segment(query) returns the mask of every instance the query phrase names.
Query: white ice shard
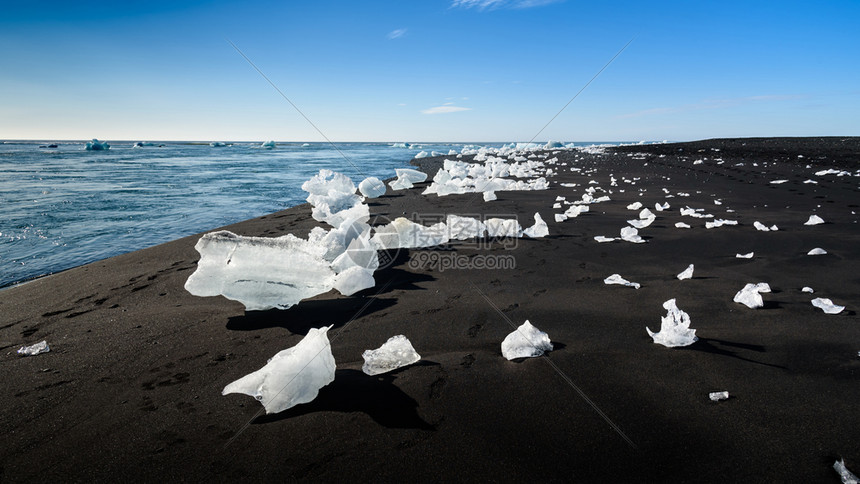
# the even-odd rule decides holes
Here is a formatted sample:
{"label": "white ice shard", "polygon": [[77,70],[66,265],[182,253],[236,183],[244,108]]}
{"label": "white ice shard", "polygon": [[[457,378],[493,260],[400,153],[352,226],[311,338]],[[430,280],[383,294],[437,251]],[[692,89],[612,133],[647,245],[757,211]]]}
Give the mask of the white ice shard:
{"label": "white ice shard", "polygon": [[404,366],[412,364],[420,360],[420,356],[415,350],[408,338],[402,335],[397,335],[390,338],[380,347],[374,350],[365,350],[362,355],[364,362],[362,370],[365,374],[373,376],[391,371]]}
{"label": "white ice shard", "polygon": [[324,256],[327,248],[289,234],[278,238],[248,237],[240,236],[228,231],[220,231],[203,235],[195,246],[201,257],[196,270],[185,283],[185,289],[195,296],[222,296],[244,303],[246,310],[287,309],[303,299],[327,292],[333,288],[335,274]]}
{"label": "white ice shard", "polygon": [[486,202],[497,200],[497,196],[494,191],[484,191],[483,194],[483,200]]}
{"label": "white ice shard", "polygon": [[834,304],[831,299],[827,298],[816,298],[811,301],[812,305],[821,309],[824,313],[829,314],[838,314],[843,311],[846,307]]}
{"label": "white ice shard", "polygon": [[440,222],[430,226],[425,226],[411,221],[403,217],[399,217],[388,224],[375,227],[372,242],[382,249],[411,248],[417,248],[430,247],[447,243],[449,239],[447,226],[445,222]]}
{"label": "white ice shard", "polygon": [[274,141],[273,140],[269,140],[267,141],[262,143],[260,147],[266,149],[271,149],[275,148],[276,145]]}
{"label": "white ice shard", "polygon": [[369,217],[369,208],[361,202],[361,198],[355,194],[355,185],[349,178],[342,174],[333,172],[327,169],[321,169],[318,174],[303,183],[301,188],[309,194],[307,201],[313,206],[312,217],[318,221],[323,221],[334,227],[339,227],[345,220],[358,220],[367,221]]}
{"label": "white ice shard", "polygon": [[743,254],[737,253],[735,257],[738,258],[746,259],[750,259],[754,257],[754,252],[748,252],[750,253]]}
{"label": "white ice shard", "polygon": [[333,381],[335,377],[336,365],[326,333],[332,326],[320,328],[311,328],[308,333],[297,345],[279,352],[266,363],[262,368],[231,383],[223,389],[222,394],[240,393],[252,396],[263,404],[267,414],[277,413],[299,404],[310,402],[317,396],[320,389]]}
{"label": "white ice shard", "polygon": [[17,350],[17,354],[23,356],[32,356],[40,354],[49,352],[50,348],[45,339],[41,342],[28,346],[23,346]]}
{"label": "white ice shard", "polygon": [[94,151],[97,150],[106,150],[110,149],[110,145],[106,142],[101,142],[97,139],[93,138],[92,141],[86,143],[85,149]]}
{"label": "white ice shard", "polygon": [[640,229],[645,228],[651,225],[656,219],[656,215],[647,208],[645,208],[640,212],[639,216],[639,220],[628,220],[627,222],[636,229]]}
{"label": "white ice shard", "polygon": [[449,214],[446,219],[448,234],[450,240],[465,240],[473,238],[479,238],[483,237],[486,231],[486,226],[482,221],[476,218],[465,217]]}
{"label": "white ice shard", "polygon": [[336,275],[333,284],[333,288],[337,290],[344,296],[350,296],[362,290],[374,287],[375,283],[373,275],[373,271],[357,266],[352,266]]}
{"label": "white ice shard", "polygon": [[759,221],[755,221],[753,225],[759,231],[766,231],[764,232],[770,231],[770,228],[769,228],[760,222]]}
{"label": "white ice shard", "polygon": [[814,293],[814,289],[808,286],[804,286],[801,290],[802,292],[807,293]]}
{"label": "white ice shard", "polygon": [[706,222],[705,226],[708,229],[719,227],[726,225],[736,225],[739,223],[735,220],[715,219],[716,220]]}
{"label": "white ice shard", "polygon": [[560,223],[566,221],[568,218],[568,216],[564,214],[560,214],[556,213],[555,215],[554,213],[554,219],[556,223]]}
{"label": "white ice shard", "polygon": [[725,400],[729,398],[729,392],[727,391],[724,391],[720,392],[713,392],[709,393],[709,397],[711,401],[715,401]]}
{"label": "white ice shard", "polygon": [[619,238],[612,237],[608,237],[601,235],[597,235],[599,236],[594,236],[594,240],[595,240],[599,243],[613,242],[617,240],[619,240]]}
{"label": "white ice shard", "polygon": [[825,255],[827,254],[826,250],[825,250],[821,248],[815,248],[810,250],[807,254],[808,255]]}
{"label": "white ice shard", "polygon": [[813,225],[824,224],[825,222],[822,218],[817,215],[812,214],[814,215],[810,215],[809,219],[803,224],[805,225]]}
{"label": "white ice shard", "polygon": [[547,225],[538,212],[534,213],[534,225],[523,230],[523,234],[529,237],[534,238],[541,238],[549,235],[549,231]]}
{"label": "white ice shard", "polygon": [[569,218],[573,218],[578,217],[582,213],[589,212],[590,210],[589,206],[585,205],[571,205],[564,213],[564,215]]}
{"label": "white ice shard", "polygon": [[676,276],[679,280],[691,279],[693,275],[694,269],[694,264],[690,264],[687,268]]}
{"label": "white ice shard", "polygon": [[690,225],[683,222],[676,222],[675,225],[676,228],[679,228],[688,229],[692,227]]}
{"label": "white ice shard", "polygon": [[488,237],[521,237],[523,233],[523,229],[522,228],[516,219],[489,218],[485,222]]}
{"label": "white ice shard", "polygon": [[662,204],[662,205],[658,203],[655,204],[655,209],[658,211],[664,211],[669,209],[670,208],[670,204],[667,202],[666,202]]}
{"label": "white ice shard", "polygon": [[638,235],[638,230],[633,227],[628,226],[621,229],[620,234],[621,240],[627,241],[633,243],[642,243],[646,242],[642,237]]}
{"label": "white ice shard", "polygon": [[627,207],[627,209],[632,210],[638,210],[642,207],[642,203],[640,202],[636,202],[629,204]]}
{"label": "white ice shard", "polygon": [[688,314],[676,306],[676,300],[673,298],[663,303],[663,308],[668,311],[667,316],[661,318],[661,328],[659,332],[654,333],[646,326],[646,330],[653,339],[654,343],[661,344],[667,347],[678,347],[691,345],[699,339],[695,335],[696,330],[689,328],[690,322],[690,318]]}
{"label": "white ice shard", "polygon": [[760,293],[767,293],[771,292],[770,286],[766,283],[748,283],[734,296],[733,301],[737,303],[743,304],[752,309],[763,307],[763,300]]}
{"label": "white ice shard", "polygon": [[358,188],[360,193],[367,198],[376,198],[385,194],[386,188],[384,183],[376,177],[367,177],[360,183]]}
{"label": "white ice shard", "polygon": [[630,287],[635,287],[633,288],[638,289],[642,286],[638,283],[632,282],[625,279],[618,274],[613,274],[608,277],[604,279],[604,283],[608,285],[615,284],[622,285]]}
{"label": "white ice shard", "polygon": [[774,180],[769,183],[773,184],[780,184],[788,182],[790,180],[784,179],[780,179],[778,180]]}
{"label": "white ice shard", "polygon": [[395,169],[398,178],[396,180],[389,182],[389,186],[394,190],[398,190],[412,188],[415,183],[419,183],[425,181],[427,178],[427,174],[418,170],[402,168],[403,169]]}
{"label": "white ice shard", "polygon": [[847,469],[844,462],[844,458],[834,462],[833,468],[839,474],[843,484],[860,484],[860,480],[857,476]]}
{"label": "white ice shard", "polygon": [[547,333],[539,330],[527,320],[514,331],[507,335],[501,344],[502,355],[509,360],[520,358],[541,356],[547,351],[552,351],[553,346]]}

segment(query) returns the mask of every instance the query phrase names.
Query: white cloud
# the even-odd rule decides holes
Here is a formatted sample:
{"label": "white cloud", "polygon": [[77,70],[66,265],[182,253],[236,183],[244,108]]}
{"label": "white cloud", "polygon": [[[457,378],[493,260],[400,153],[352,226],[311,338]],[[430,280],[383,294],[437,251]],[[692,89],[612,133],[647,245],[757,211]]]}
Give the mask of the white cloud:
{"label": "white cloud", "polygon": [[429,108],[421,111],[424,114],[443,114],[464,111],[471,110],[471,108],[456,106],[451,103],[442,104],[444,105]]}
{"label": "white cloud", "polygon": [[387,38],[390,40],[396,39],[403,36],[407,31],[408,30],[404,28],[402,29],[398,29],[391,31],[388,35],[387,33]]}
{"label": "white cloud", "polygon": [[565,0],[453,0],[450,8],[475,8],[479,10],[494,10],[500,8],[521,9],[537,7],[559,2]]}

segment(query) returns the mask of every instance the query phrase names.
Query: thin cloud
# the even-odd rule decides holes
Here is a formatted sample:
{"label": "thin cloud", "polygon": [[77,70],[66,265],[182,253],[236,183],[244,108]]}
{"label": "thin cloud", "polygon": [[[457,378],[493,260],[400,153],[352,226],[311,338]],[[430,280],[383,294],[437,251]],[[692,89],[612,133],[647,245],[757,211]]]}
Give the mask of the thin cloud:
{"label": "thin cloud", "polygon": [[456,106],[451,103],[442,104],[444,105],[429,108],[421,111],[424,114],[444,114],[465,111],[471,110],[471,108]]}
{"label": "thin cloud", "polygon": [[543,6],[559,2],[565,0],[453,0],[450,8],[459,8],[483,10],[493,10],[501,8],[514,9],[523,9]]}
{"label": "thin cloud", "polygon": [[404,29],[398,29],[394,30],[387,34],[387,38],[390,40],[396,39],[401,37],[406,34],[407,30],[408,29],[402,28]]}

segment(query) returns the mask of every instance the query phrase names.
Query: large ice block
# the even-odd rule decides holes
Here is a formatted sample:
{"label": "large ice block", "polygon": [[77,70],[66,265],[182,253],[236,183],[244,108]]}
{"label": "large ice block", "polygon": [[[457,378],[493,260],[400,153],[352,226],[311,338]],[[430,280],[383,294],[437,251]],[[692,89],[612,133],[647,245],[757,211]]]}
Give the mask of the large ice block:
{"label": "large ice block", "polygon": [[646,330],[653,339],[654,343],[661,344],[667,347],[678,347],[691,345],[699,339],[695,335],[696,330],[689,327],[691,321],[688,314],[677,307],[675,299],[671,299],[663,303],[663,308],[668,311],[667,316],[661,318],[661,329],[658,333],[653,332],[646,326]]}
{"label": "large ice block", "polygon": [[518,358],[542,356],[546,351],[552,351],[553,346],[547,333],[539,330],[527,320],[514,331],[507,335],[501,345],[502,354],[506,359],[511,360]]}
{"label": "large ice block", "polygon": [[420,360],[420,355],[416,352],[408,338],[402,335],[397,335],[390,338],[380,347],[374,350],[367,350],[363,352],[362,356],[365,361],[362,368],[363,372],[368,375],[375,375],[385,373],[414,363]]}

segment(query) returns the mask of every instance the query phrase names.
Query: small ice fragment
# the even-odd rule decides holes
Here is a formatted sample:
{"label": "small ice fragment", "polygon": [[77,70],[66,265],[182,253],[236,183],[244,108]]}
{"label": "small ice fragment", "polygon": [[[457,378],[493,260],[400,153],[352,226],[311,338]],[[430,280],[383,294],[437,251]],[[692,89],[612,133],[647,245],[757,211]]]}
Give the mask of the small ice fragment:
{"label": "small ice fragment", "polygon": [[781,180],[776,180],[769,182],[772,184],[780,184],[788,182],[790,180],[784,179],[779,179]]}
{"label": "small ice fragment", "polygon": [[778,226],[774,224],[775,225],[771,225],[769,229],[771,231],[777,231],[779,230]]}
{"label": "small ice fragment", "polygon": [[835,471],[839,474],[843,484],[860,484],[860,479],[846,468],[843,458],[834,463],[833,467]]}
{"label": "small ice fragment", "polygon": [[661,328],[659,332],[654,333],[646,326],[646,330],[653,339],[654,343],[661,344],[667,347],[674,347],[687,346],[699,340],[695,335],[695,329],[689,329],[690,319],[687,313],[677,308],[675,298],[665,301],[662,307],[668,311],[667,316],[661,318]]}
{"label": "small ice fragment", "polygon": [[564,212],[564,215],[569,218],[573,218],[577,217],[582,213],[591,211],[587,205],[573,205]]}
{"label": "small ice fragment", "polygon": [[522,228],[516,219],[489,218],[485,222],[488,237],[521,237],[523,233],[523,229]]}
{"label": "small ice fragment", "polygon": [[418,170],[403,168],[394,169],[398,177],[396,180],[389,182],[389,186],[394,190],[398,190],[412,188],[414,183],[424,182],[427,178],[427,174]]}
{"label": "small ice fragment", "polygon": [[554,214],[554,218],[556,223],[564,222],[564,221],[568,219],[568,217],[564,214]]}
{"label": "small ice fragment", "polygon": [[680,280],[691,279],[693,275],[694,269],[694,264],[690,264],[686,269],[677,275],[677,278]]}
{"label": "small ice fragment", "polygon": [[825,222],[822,218],[817,215],[810,215],[809,219],[803,224],[806,225],[813,225],[824,224]]}
{"label": "small ice fragment", "polygon": [[373,276],[373,270],[369,270],[359,266],[352,266],[336,275],[333,284],[333,288],[337,290],[344,296],[350,296],[362,290],[374,287],[375,283]]}
{"label": "small ice fragment", "polygon": [[834,304],[831,299],[827,298],[816,298],[811,301],[812,305],[821,309],[827,314],[838,314],[843,311],[845,307]]}
{"label": "small ice fragment", "polygon": [[620,230],[621,239],[633,243],[642,243],[647,242],[638,235],[638,230],[633,227],[628,226],[623,228]]}
{"label": "small ice fragment", "polygon": [[808,286],[804,286],[801,290],[802,292],[807,293],[814,293],[814,289]]}
{"label": "small ice fragment", "polygon": [[738,303],[743,304],[752,309],[763,307],[763,300],[760,293],[768,293],[772,291],[767,283],[759,283],[757,284],[749,283],[734,296],[733,301]]}
{"label": "small ice fragment", "polygon": [[483,193],[483,200],[486,202],[497,200],[497,196],[494,191],[486,191],[484,192]]}
{"label": "small ice fragment", "polygon": [[676,228],[679,228],[688,229],[692,227],[688,224],[681,222],[676,222],[675,225]]}
{"label": "small ice fragment", "polygon": [[483,237],[486,231],[486,227],[483,221],[476,218],[462,217],[452,214],[447,215],[446,223],[449,237],[452,240],[464,240]]}
{"label": "small ice fragment", "polygon": [[742,254],[738,253],[736,254],[736,258],[750,259],[754,257],[754,252],[749,252],[751,253]]}
{"label": "small ice fragment", "polygon": [[29,346],[23,346],[17,350],[17,354],[24,356],[32,356],[40,354],[49,352],[50,348],[45,340],[40,342]]}
{"label": "small ice fragment", "polygon": [[709,229],[723,226],[724,225],[736,225],[739,223],[735,220],[715,219],[716,220],[706,222],[706,228]]}
{"label": "small ice fragment", "polygon": [[729,398],[729,394],[728,391],[724,391],[720,392],[713,392],[709,393],[709,397],[711,401],[715,401],[725,400]]}
{"label": "small ice fragment", "polygon": [[608,285],[615,284],[622,285],[630,287],[635,287],[633,288],[638,289],[642,286],[638,283],[628,281],[618,274],[613,274],[605,279],[604,278],[604,283]]}
{"label": "small ice fragment", "polygon": [[811,256],[814,255],[825,255],[827,254],[826,250],[825,250],[821,248],[815,248],[811,250],[806,254]]}
{"label": "small ice fragment", "polygon": [[310,402],[317,396],[319,389],[334,381],[336,365],[326,333],[332,326],[320,328],[311,328],[308,333],[297,345],[279,352],[260,369],[245,376],[227,385],[222,391],[222,395],[233,393],[242,393],[253,397],[263,404],[267,414],[280,412],[298,404]]}
{"label": "small ice fragment", "polygon": [[373,376],[391,371],[404,366],[412,364],[420,360],[420,355],[416,352],[411,343],[404,335],[397,335],[390,338],[380,347],[374,350],[367,350],[363,352],[362,356],[365,361],[362,370],[365,374]]}
{"label": "small ice fragment", "polygon": [[759,231],[766,231],[764,232],[770,231],[770,229],[759,221],[755,221],[753,225]]}
{"label": "small ice fragment", "polygon": [[612,237],[607,237],[602,235],[594,236],[594,240],[598,242],[599,243],[613,242],[620,239]]}
{"label": "small ice fragment", "polygon": [[375,177],[367,177],[360,183],[358,188],[360,193],[367,198],[376,198],[383,195],[386,190],[385,184],[382,181]]}
{"label": "small ice fragment", "polygon": [[627,208],[627,209],[632,210],[638,210],[642,207],[642,203],[640,202],[635,202],[633,203],[628,205]]}
{"label": "small ice fragment", "polygon": [[502,354],[506,359],[511,360],[518,358],[542,356],[544,352],[553,350],[553,346],[547,333],[539,330],[527,320],[514,331],[508,334],[501,344],[501,348]]}
{"label": "small ice fragment", "polygon": [[541,238],[549,235],[548,227],[544,220],[543,220],[537,211],[534,215],[535,224],[532,226],[523,230],[523,234],[529,237],[534,238]]}

